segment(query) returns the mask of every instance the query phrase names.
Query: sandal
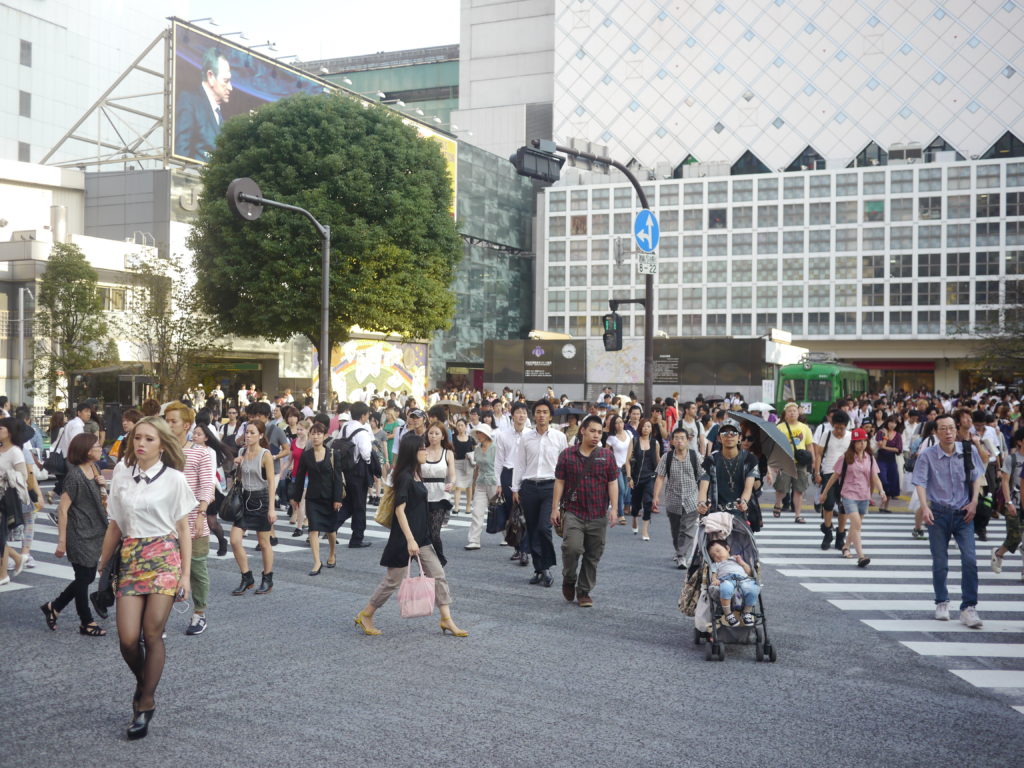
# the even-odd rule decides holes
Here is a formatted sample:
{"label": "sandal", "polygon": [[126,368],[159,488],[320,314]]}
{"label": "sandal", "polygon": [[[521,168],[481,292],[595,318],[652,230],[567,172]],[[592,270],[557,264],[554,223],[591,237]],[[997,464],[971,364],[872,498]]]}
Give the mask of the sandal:
{"label": "sandal", "polygon": [[40,608],[46,618],[47,625],[51,631],[56,631],[57,625],[58,612],[54,610],[51,602],[40,606]]}
{"label": "sandal", "polygon": [[794,519],[794,523],[799,524],[805,524],[806,522],[804,518],[801,515],[797,514]]}
{"label": "sandal", "polygon": [[782,509],[781,505],[774,506],[772,511],[775,518],[781,517]]}
{"label": "sandal", "polygon": [[843,547],[842,552],[842,557],[846,558],[850,558],[852,557],[851,552],[849,547]]}
{"label": "sandal", "polygon": [[94,622],[88,625],[81,625],[79,629],[80,634],[96,637],[104,636],[108,633]]}
{"label": "sandal", "polygon": [[870,562],[870,557],[861,557],[857,563],[857,567],[861,568],[865,568]]}

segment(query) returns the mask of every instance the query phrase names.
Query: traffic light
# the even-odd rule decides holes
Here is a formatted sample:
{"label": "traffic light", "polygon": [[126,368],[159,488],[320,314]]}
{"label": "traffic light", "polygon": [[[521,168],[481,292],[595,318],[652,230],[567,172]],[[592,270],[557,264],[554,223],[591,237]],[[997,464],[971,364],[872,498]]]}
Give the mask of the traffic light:
{"label": "traffic light", "polygon": [[623,336],[621,318],[617,313],[614,312],[603,315],[604,329],[603,340],[605,351],[618,351],[622,350],[623,344]]}
{"label": "traffic light", "polygon": [[560,170],[565,161],[564,157],[534,148],[523,146],[518,149],[514,155],[510,156],[510,161],[520,175],[548,182],[556,182],[560,177]]}

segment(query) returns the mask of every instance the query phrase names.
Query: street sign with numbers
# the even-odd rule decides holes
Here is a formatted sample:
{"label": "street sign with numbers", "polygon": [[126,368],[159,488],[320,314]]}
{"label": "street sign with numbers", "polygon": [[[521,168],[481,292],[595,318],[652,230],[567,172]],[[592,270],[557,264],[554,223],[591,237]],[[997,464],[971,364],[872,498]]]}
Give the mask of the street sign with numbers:
{"label": "street sign with numbers", "polygon": [[638,254],[638,274],[657,274],[657,255],[654,253],[644,253],[642,252]]}

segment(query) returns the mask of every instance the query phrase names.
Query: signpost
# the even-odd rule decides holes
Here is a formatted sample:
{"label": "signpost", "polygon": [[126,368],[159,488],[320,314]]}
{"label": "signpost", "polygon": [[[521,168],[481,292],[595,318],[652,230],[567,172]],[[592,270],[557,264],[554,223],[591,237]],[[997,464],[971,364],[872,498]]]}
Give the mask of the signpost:
{"label": "signpost", "polygon": [[638,256],[638,273],[645,275],[653,275],[657,273],[657,258],[656,254],[650,253],[640,253]]}
{"label": "signpost", "polygon": [[660,227],[656,215],[648,209],[640,210],[635,219],[633,231],[635,241],[639,249],[646,253],[654,253],[660,241]]}

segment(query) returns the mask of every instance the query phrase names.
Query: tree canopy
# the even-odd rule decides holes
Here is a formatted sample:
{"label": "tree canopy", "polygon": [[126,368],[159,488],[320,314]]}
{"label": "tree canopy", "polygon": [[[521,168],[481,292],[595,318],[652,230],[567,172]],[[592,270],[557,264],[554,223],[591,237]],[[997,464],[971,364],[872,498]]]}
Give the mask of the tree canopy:
{"label": "tree canopy", "polygon": [[234,218],[224,198],[228,184],[236,177],[253,177],[265,197],[305,208],[331,230],[330,343],[347,339],[351,327],[421,338],[449,325],[455,298],[449,288],[462,247],[450,211],[452,192],[444,160],[437,143],[421,138],[395,114],[338,94],[292,96],[226,122],[203,174],[204,190],[188,245],[194,250],[199,299],[223,332],[278,341],[302,333],[317,347],[320,327],[321,239],[306,218],[296,213],[269,208],[253,223]]}

